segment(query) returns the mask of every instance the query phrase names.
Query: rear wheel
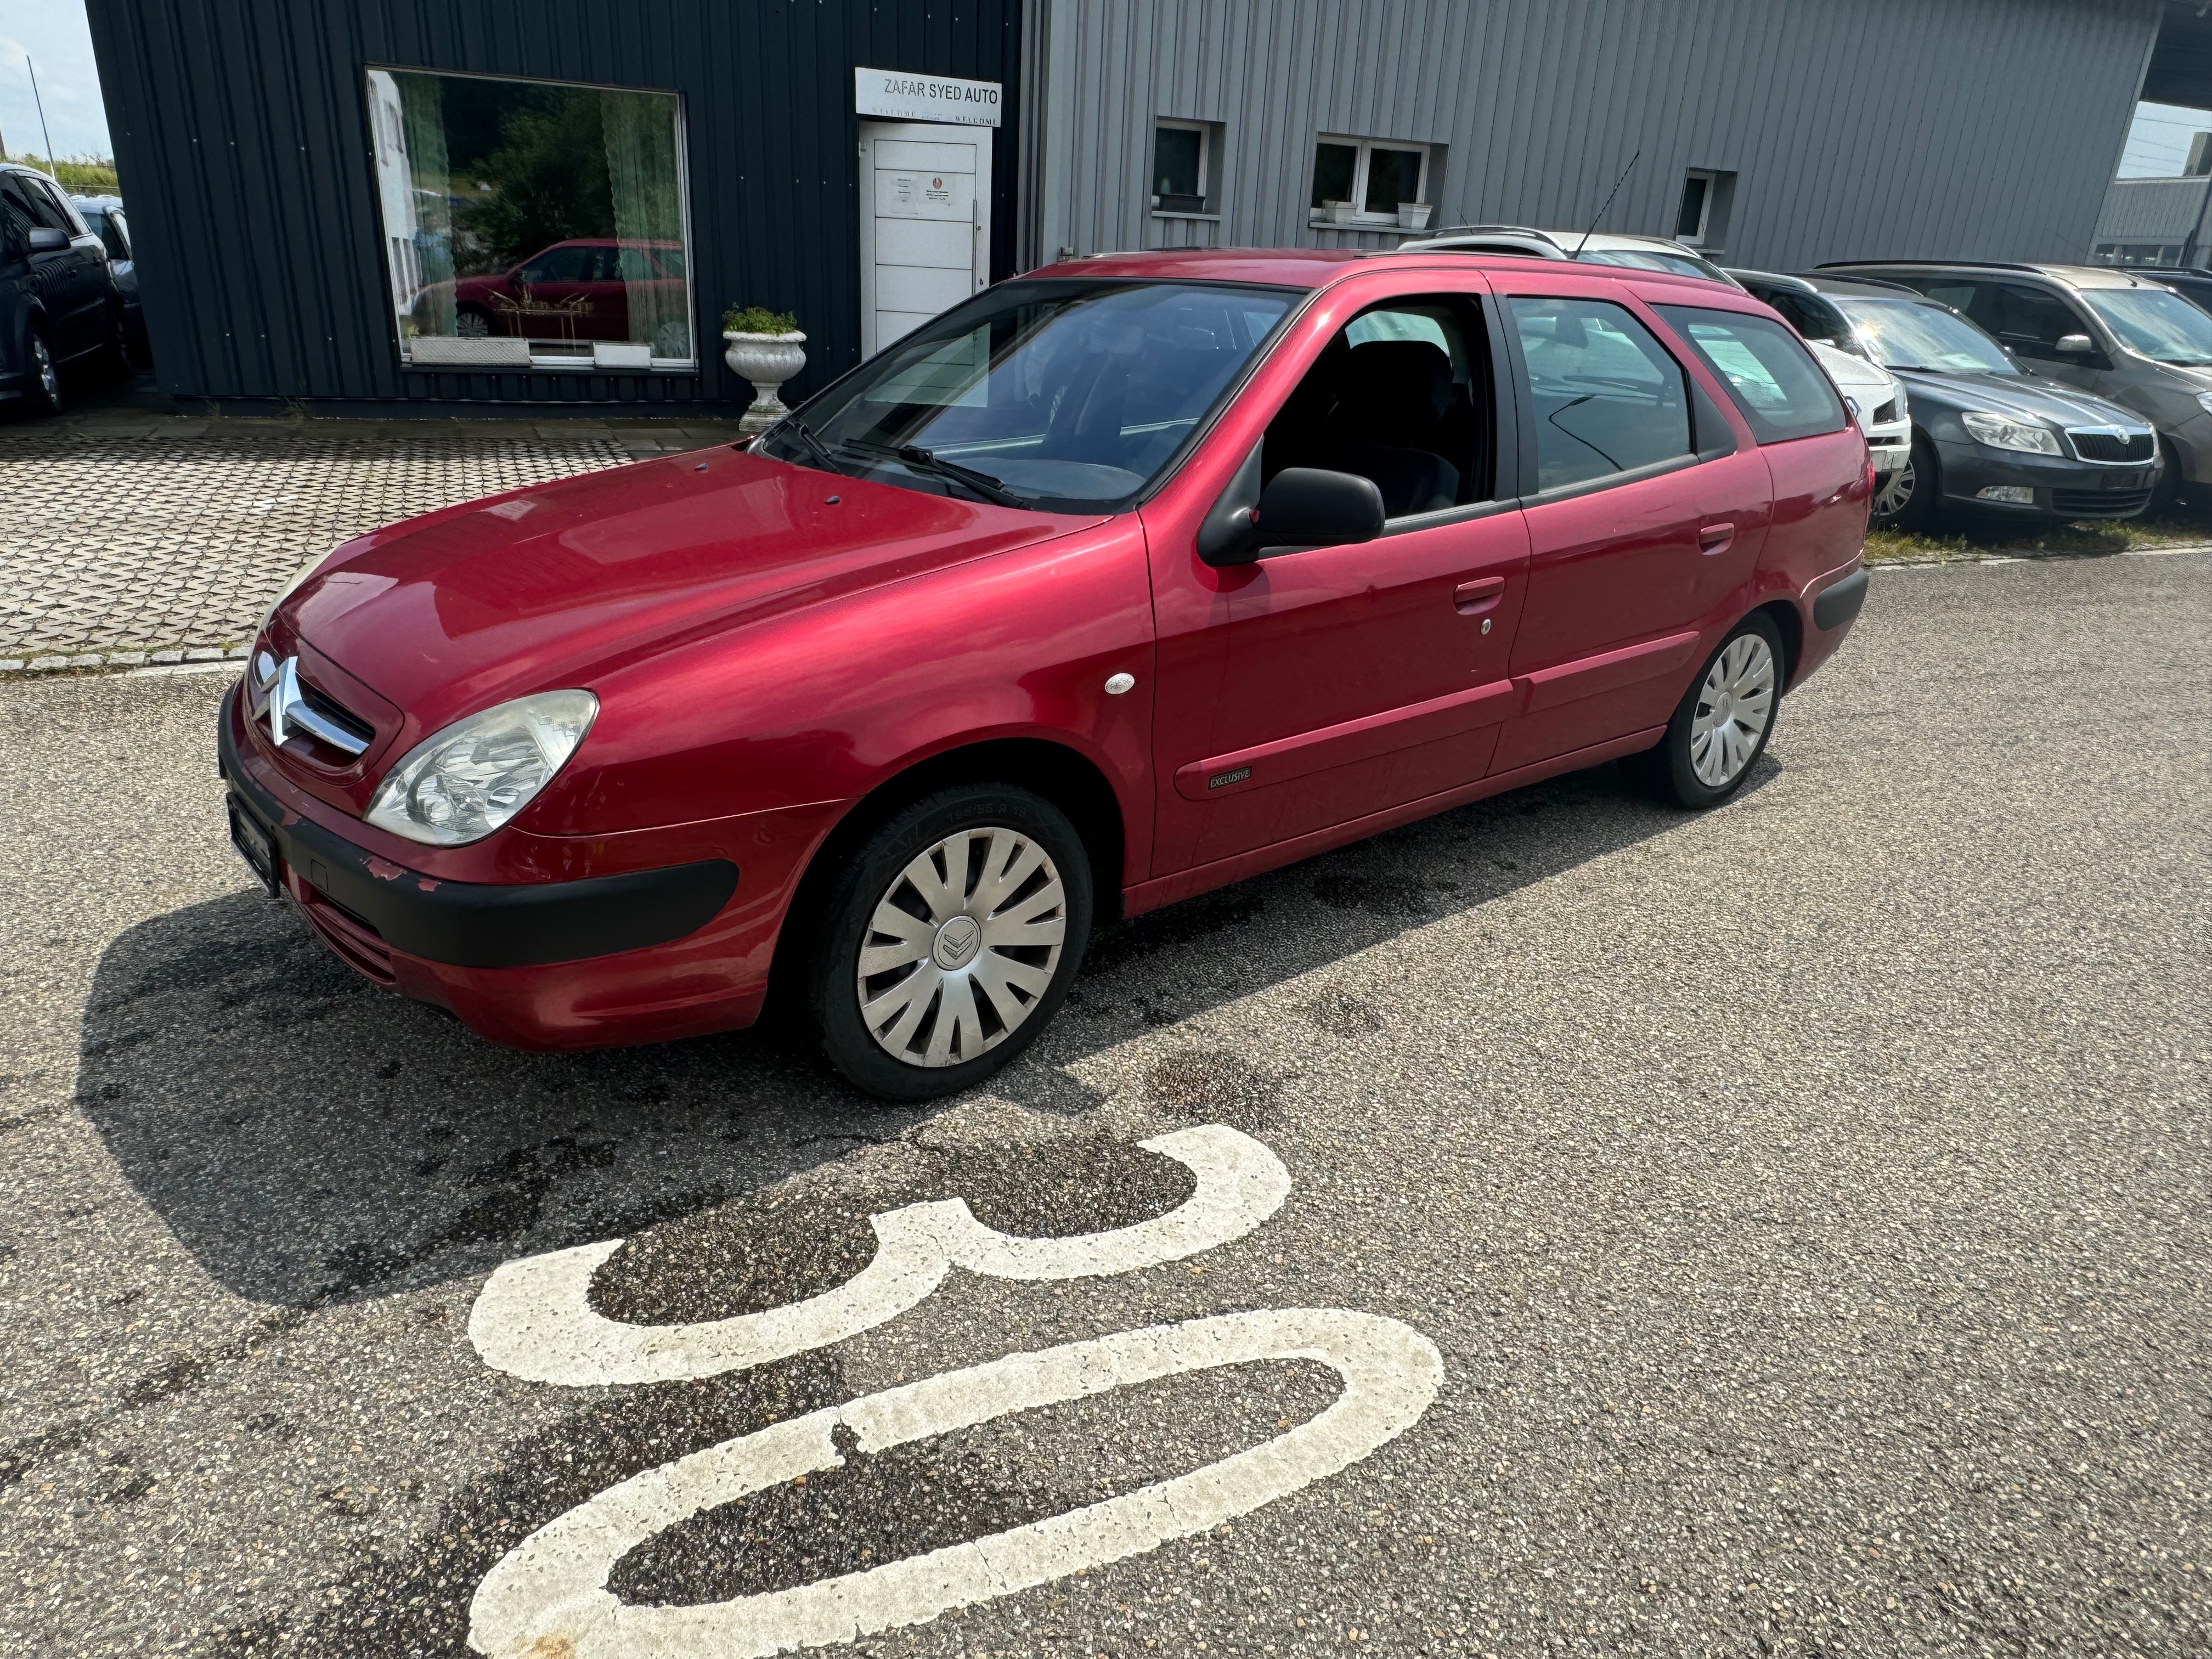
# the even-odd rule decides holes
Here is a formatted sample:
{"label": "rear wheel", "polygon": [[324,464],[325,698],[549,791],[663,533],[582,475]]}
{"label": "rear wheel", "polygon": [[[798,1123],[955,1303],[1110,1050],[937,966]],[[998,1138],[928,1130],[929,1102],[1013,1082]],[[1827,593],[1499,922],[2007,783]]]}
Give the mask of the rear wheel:
{"label": "rear wheel", "polygon": [[458,337],[466,338],[489,338],[493,332],[490,319],[487,313],[477,307],[465,306],[457,310],[454,331]]}
{"label": "rear wheel", "polygon": [[889,1100],[921,1101],[974,1086],[1012,1061],[1039,1034],[1063,999],[1082,957],[1093,911],[1090,866],[1081,839],[1066,817],[1043,798],[1012,786],[975,783],[945,790],[899,811],[867,839],[838,880],[826,907],[807,976],[810,1006],[827,1058],[855,1085]]}
{"label": "rear wheel", "polygon": [[1910,532],[1928,529],[1936,520],[1940,483],[1938,464],[1931,444],[1916,430],[1906,465],[1879,480],[1872,504],[1870,523],[1873,528]]}
{"label": "rear wheel", "polygon": [[23,398],[27,413],[36,417],[52,416],[60,412],[63,399],[59,374],[51,346],[42,328],[34,325],[28,332],[28,374]]}
{"label": "rear wheel", "polygon": [[1681,700],[1659,745],[1643,757],[1646,777],[1662,799],[1698,811],[1722,804],[1741,788],[1770,739],[1781,691],[1783,651],[1778,632],[1770,617],[1756,613],[1741,622],[1716,650]]}

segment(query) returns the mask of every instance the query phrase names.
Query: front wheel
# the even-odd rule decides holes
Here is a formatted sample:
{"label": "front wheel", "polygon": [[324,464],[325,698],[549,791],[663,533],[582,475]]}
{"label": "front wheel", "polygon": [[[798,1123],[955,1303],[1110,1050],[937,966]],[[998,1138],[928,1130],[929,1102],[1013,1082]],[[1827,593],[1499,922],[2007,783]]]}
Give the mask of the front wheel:
{"label": "front wheel", "polygon": [[902,810],[867,839],[833,889],[811,955],[807,993],[824,1054],[848,1079],[869,1092],[897,1102],[927,1100],[974,1086],[1007,1065],[1037,1036],[1063,999],[1082,957],[1093,912],[1090,865],[1081,839],[1063,813],[1040,796],[1012,786],[976,783],[945,790]]}
{"label": "front wheel", "polygon": [[1880,479],[1871,506],[1870,526],[1875,529],[1913,532],[1929,529],[1936,520],[1940,485],[1939,465],[1931,443],[1916,430],[1906,465]]}
{"label": "front wheel", "polygon": [[1678,706],[1660,744],[1643,757],[1646,775],[1662,799],[1699,811],[1719,805],[1741,788],[1771,738],[1781,689],[1783,653],[1778,632],[1769,617],[1757,613],[1741,621],[1714,652]]}
{"label": "front wheel", "polygon": [[44,330],[34,325],[28,332],[27,346],[28,368],[24,399],[25,411],[33,416],[50,416],[59,413],[64,402],[58,368]]}

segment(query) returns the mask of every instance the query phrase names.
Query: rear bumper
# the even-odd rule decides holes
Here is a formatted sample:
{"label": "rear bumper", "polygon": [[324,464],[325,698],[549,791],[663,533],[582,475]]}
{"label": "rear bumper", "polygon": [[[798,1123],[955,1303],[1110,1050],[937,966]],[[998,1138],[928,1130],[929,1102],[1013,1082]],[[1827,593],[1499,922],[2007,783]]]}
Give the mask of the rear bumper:
{"label": "rear bumper", "polygon": [[[283,891],[334,953],[369,980],[450,1011],[478,1034],[513,1047],[569,1049],[660,1041],[749,1025],[759,1014],[780,923],[799,870],[835,816],[811,810],[748,815],[720,827],[694,825],[623,836],[625,864],[661,851],[671,861],[564,880],[489,884],[454,880],[403,865],[349,838],[350,820],[293,787],[242,735],[236,690],[224,699],[218,721],[218,766],[233,795],[277,851]],[[719,854],[744,845],[748,852],[744,881],[733,858]]]}

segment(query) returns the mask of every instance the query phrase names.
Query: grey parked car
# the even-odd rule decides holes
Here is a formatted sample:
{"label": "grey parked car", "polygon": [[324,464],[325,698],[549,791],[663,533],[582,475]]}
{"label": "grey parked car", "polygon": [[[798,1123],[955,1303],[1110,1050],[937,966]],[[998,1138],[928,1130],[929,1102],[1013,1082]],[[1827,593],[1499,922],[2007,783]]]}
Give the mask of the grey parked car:
{"label": "grey parked car", "polygon": [[1821,266],[1823,271],[1899,283],[1954,308],[1983,328],[2040,376],[2075,386],[2138,413],[2156,428],[2166,463],[2153,511],[2184,495],[2212,505],[2212,318],[2163,284],[2153,271],[2109,267],[1921,262],[1853,262]]}
{"label": "grey parked car", "polygon": [[75,196],[69,199],[89,229],[100,239],[108,253],[110,269],[120,304],[131,349],[143,363],[146,354],[146,337],[127,216],[121,198],[112,196],[92,197]]}

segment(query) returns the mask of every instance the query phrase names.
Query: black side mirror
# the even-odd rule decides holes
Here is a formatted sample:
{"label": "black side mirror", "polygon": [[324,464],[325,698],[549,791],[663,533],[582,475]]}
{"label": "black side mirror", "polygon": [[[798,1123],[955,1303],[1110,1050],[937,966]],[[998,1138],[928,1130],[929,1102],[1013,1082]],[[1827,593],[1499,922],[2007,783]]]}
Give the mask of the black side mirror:
{"label": "black side mirror", "polygon": [[51,227],[37,226],[30,230],[28,247],[31,253],[35,254],[63,251],[70,246],[71,239],[66,232]]}
{"label": "black side mirror", "polygon": [[1215,567],[1251,562],[1273,549],[1345,545],[1372,540],[1382,532],[1386,509],[1378,489],[1371,480],[1354,474],[1316,468],[1285,467],[1260,494],[1256,505],[1249,507],[1250,485],[1257,478],[1259,451],[1255,450],[1200,531],[1198,544],[1200,557]]}

